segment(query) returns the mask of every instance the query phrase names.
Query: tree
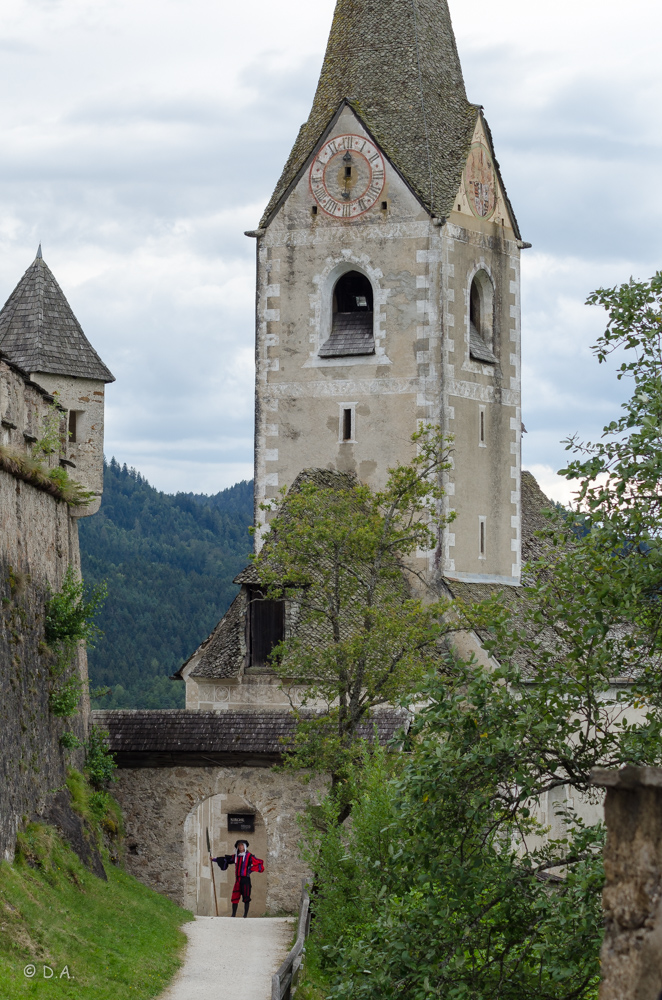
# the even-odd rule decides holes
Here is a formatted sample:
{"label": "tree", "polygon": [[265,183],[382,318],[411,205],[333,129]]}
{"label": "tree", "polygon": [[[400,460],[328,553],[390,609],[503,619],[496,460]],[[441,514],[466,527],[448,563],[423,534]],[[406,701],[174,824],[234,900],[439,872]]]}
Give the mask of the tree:
{"label": "tree", "polygon": [[[602,825],[582,817],[582,806],[590,797],[592,768],[662,763],[662,703],[659,666],[661,443],[662,389],[662,277],[596,292],[588,301],[608,308],[609,326],[594,348],[600,361],[617,348],[625,349],[619,377],[632,376],[635,388],[620,420],[608,424],[598,445],[567,441],[576,454],[564,474],[578,483],[578,503],[572,511],[550,510],[536,559],[527,565],[523,590],[501,596],[501,615],[470,604],[460,609],[464,622],[472,620],[497,669],[449,658],[417,695],[426,705],[416,716],[398,774],[375,775],[379,760],[368,761],[353,780],[353,829],[308,833],[320,891],[318,945],[334,999],[427,1000],[438,997],[478,1000],[586,1000],[597,996],[601,933]],[[550,808],[564,819],[564,832],[552,838]],[[339,881],[363,900],[359,908],[337,891]],[[379,829],[381,839],[373,859],[369,841]],[[369,788],[385,787],[372,805]]]}
{"label": "tree", "polygon": [[441,473],[448,467],[449,444],[436,427],[426,426],[412,437],[417,452],[410,464],[392,468],[384,489],[375,492],[352,476],[311,469],[298,478],[295,487],[263,507],[272,515],[266,543],[255,565],[266,599],[287,600],[293,624],[290,635],[275,648],[271,661],[286,685],[305,685],[304,705],[323,702],[325,709],[311,717],[300,711],[294,749],[289,759],[294,767],[308,766],[331,774],[335,793],[346,783],[347,767],[361,750],[362,734],[374,708],[397,704],[438,662],[441,641],[458,626],[444,618],[450,604],[425,591],[420,598],[415,591],[424,587],[423,575],[416,570],[415,553],[437,548],[439,528],[450,519],[442,513]]}

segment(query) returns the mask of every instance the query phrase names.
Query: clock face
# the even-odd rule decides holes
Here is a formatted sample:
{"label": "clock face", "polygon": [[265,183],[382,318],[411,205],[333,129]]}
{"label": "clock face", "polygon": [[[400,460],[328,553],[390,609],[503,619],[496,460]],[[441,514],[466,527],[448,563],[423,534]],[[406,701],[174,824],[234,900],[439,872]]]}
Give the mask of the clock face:
{"label": "clock face", "polygon": [[343,135],[330,140],[320,149],[310,169],[310,185],[313,196],[320,207],[326,214],[339,219],[354,219],[364,214],[377,202],[385,186],[385,165],[381,154],[375,145],[363,137],[356,135]]}
{"label": "clock face", "polygon": [[474,215],[480,218],[489,219],[495,210],[496,202],[496,184],[494,170],[490,155],[486,147],[479,142],[471,147],[465,170],[465,188],[470,207]]}

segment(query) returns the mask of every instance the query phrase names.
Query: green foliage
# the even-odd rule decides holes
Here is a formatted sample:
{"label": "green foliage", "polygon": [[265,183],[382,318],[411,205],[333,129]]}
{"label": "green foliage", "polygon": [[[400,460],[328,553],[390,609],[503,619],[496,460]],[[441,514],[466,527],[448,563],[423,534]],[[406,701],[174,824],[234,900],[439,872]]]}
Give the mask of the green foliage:
{"label": "green foliage", "polygon": [[69,566],[66,571],[61,590],[51,594],[46,604],[45,617],[45,634],[47,643],[54,648],[59,644],[70,647],[81,641],[85,641],[89,646],[93,646],[95,639],[102,633],[93,621],[106,597],[106,588],[103,583],[97,584],[93,589],[89,599],[85,600],[85,586],[82,579],[78,579],[73,567]]}
{"label": "green foliage", "polygon": [[[4,1000],[47,996],[63,1000],[116,1000],[117,996],[148,1000],[161,994],[178,968],[185,939],[179,926],[192,917],[164,896],[152,891],[112,864],[107,864],[108,883],[92,875],[53,830],[38,824],[30,824],[20,836],[15,864],[0,863],[0,994]],[[37,965],[37,975],[31,980],[24,977],[23,968],[30,963]],[[44,964],[56,970],[53,979],[43,979]],[[59,977],[66,965],[71,978]]]}
{"label": "green foliage", "polygon": [[71,751],[82,748],[84,744],[72,731],[66,731],[59,737],[59,744],[65,749]]}
{"label": "green foliage", "polygon": [[42,422],[41,433],[37,441],[33,443],[31,450],[33,458],[37,460],[48,458],[51,454],[60,452],[65,442],[66,433],[65,428],[66,413],[59,404],[57,391],[54,395],[54,400],[48,407]]}
{"label": "green foliage", "polygon": [[618,350],[622,357],[617,378],[632,380],[632,395],[622,408],[622,415],[604,427],[601,441],[593,443],[570,438],[566,447],[577,455],[562,473],[579,484],[576,518],[582,517],[599,539],[598,543],[610,562],[606,567],[611,593],[616,569],[621,577],[617,598],[627,603],[627,612],[642,628],[639,638],[647,637],[650,668],[656,672],[662,610],[659,581],[662,577],[662,546],[660,532],[662,509],[662,454],[661,437],[662,417],[662,271],[648,281],[627,283],[610,289],[598,289],[587,302],[604,307],[608,314],[608,327],[593,348],[600,362]]}
{"label": "green foliage", "polygon": [[168,680],[216,625],[238,592],[232,580],[248,561],[251,546],[248,529],[253,519],[253,483],[241,483],[214,496],[166,495],[152,488],[141,475],[112,460],[104,468],[104,492],[100,512],[80,522],[79,531],[84,579],[95,585],[106,579],[109,597],[97,620],[106,637],[88,656],[91,686],[111,688],[110,695],[94,699],[95,708],[183,708],[185,685]]}
{"label": "green foliage", "polygon": [[97,788],[91,780],[86,768],[84,774],[69,766],[67,770],[66,784],[70,794],[72,807],[81,817],[94,836],[99,846],[103,848],[104,834],[110,832],[114,838],[123,836],[123,820],[121,810],[118,804],[108,791]]}
{"label": "green foliage", "polygon": [[97,790],[101,790],[105,784],[114,780],[116,767],[114,756],[108,749],[108,743],[109,733],[93,725],[90,729],[88,739],[85,744],[85,772],[91,785]]}
{"label": "green foliage", "polygon": [[603,829],[582,819],[582,804],[591,800],[590,770],[626,764],[662,765],[662,699],[659,680],[660,566],[660,498],[662,494],[662,274],[647,282],[598,291],[588,301],[607,307],[610,324],[595,349],[600,361],[617,348],[626,352],[618,377],[633,377],[634,391],[621,419],[608,425],[599,444],[567,443],[578,455],[564,472],[579,485],[579,505],[572,511],[551,510],[540,541],[538,558],[526,567],[524,597],[512,592],[481,606],[455,606],[464,621],[471,622],[498,667],[489,671],[477,664],[448,660],[417,696],[424,705],[413,722],[401,774],[387,774],[380,754],[365,762],[355,786],[351,829],[335,828],[329,817],[343,808],[335,794],[308,818],[308,850],[318,875],[316,948],[331,986],[324,994],[337,1000],[430,1000],[437,997],[482,1000],[591,1000],[598,995]]}
{"label": "green foliage", "polygon": [[78,676],[70,676],[63,680],[61,679],[56,680],[49,695],[49,704],[51,712],[54,716],[64,718],[72,718],[77,712],[83,689],[82,682]]}
{"label": "green foliage", "polygon": [[424,603],[414,596],[414,588],[421,585],[415,558],[416,552],[436,547],[439,527],[448,521],[441,512],[441,475],[448,466],[449,444],[435,427],[427,426],[412,437],[415,456],[409,464],[391,469],[385,489],[375,492],[351,477],[329,484],[305,477],[297,487],[264,507],[274,514],[262,553],[257,561],[258,575],[269,599],[289,598],[296,608],[297,628],[273,653],[274,667],[286,684],[307,684],[305,702],[322,700],[328,708],[313,719],[300,718],[293,752],[289,756],[290,765],[330,770],[334,784],[342,783],[358,748],[357,730],[377,706],[395,702],[421,679],[438,659],[440,640],[458,626],[442,619],[450,604],[445,599]]}
{"label": "green foliage", "polygon": [[[543,692],[536,693],[533,705],[478,666],[454,665],[452,674],[432,681],[424,693],[430,702],[417,718],[409,743],[410,753],[393,761],[380,751],[365,761],[353,784],[354,803],[350,828],[333,825],[338,799],[331,795],[322,806],[323,822],[313,813],[307,818],[308,859],[316,868],[315,947],[331,987],[324,994],[338,1000],[430,1000],[434,997],[465,997],[474,1000],[563,1000],[596,998],[601,935],[602,827],[587,827],[566,807],[567,833],[558,838],[543,837],[544,826],[534,818],[534,805],[550,787],[549,769],[541,759],[519,747],[524,732],[535,728],[534,711],[546,712]],[[521,707],[528,722],[513,730]]]}
{"label": "green foliage", "polygon": [[53,657],[50,664],[51,688],[49,695],[49,704],[53,716],[67,718],[73,716],[77,711],[83,688],[75,663],[78,645],[82,642],[93,645],[100,632],[94,621],[94,617],[97,613],[106,596],[105,583],[98,584],[92,591],[90,597],[86,601],[84,582],[78,578],[70,565],[65,574],[61,591],[50,593],[45,608],[45,638]]}
{"label": "green foliage", "polygon": [[49,463],[50,456],[61,451],[65,441],[64,414],[57,401],[57,393],[56,398],[49,406],[43,420],[42,433],[39,439],[33,444],[29,456],[0,444],[0,466],[32,483],[39,488],[54,494],[72,506],[87,506],[96,496],[85,489],[77,482],[70,477],[66,469],[58,465],[51,467]]}

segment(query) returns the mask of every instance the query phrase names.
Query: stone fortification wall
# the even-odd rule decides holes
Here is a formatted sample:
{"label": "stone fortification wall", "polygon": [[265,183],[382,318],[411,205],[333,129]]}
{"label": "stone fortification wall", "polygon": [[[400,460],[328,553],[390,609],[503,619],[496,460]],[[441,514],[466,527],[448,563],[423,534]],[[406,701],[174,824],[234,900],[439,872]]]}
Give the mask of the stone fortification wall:
{"label": "stone fortification wall", "polygon": [[[83,738],[89,707],[84,704],[82,713],[73,719],[57,720],[49,711],[48,651],[44,648],[44,607],[49,586],[57,590],[69,565],[79,568],[78,528],[65,502],[0,468],[0,858],[12,859],[17,831],[24,820],[45,809],[49,792],[63,785],[65,774],[65,756],[58,739],[65,728]],[[11,368],[0,361],[0,411],[5,449],[24,450],[38,434],[50,398]],[[88,680],[85,654],[80,652],[78,667],[84,681]]]}
{"label": "stone fortification wall", "polygon": [[618,771],[596,770],[593,774],[593,784],[607,788],[605,815],[608,833],[605,851],[605,885],[603,897],[606,930],[602,953],[602,980],[599,1000],[658,1000],[662,990],[662,769],[628,766]]}
{"label": "stone fortification wall", "polygon": [[[300,899],[301,879],[310,875],[298,854],[301,835],[297,820],[309,799],[319,795],[322,785],[320,781],[307,782],[300,776],[257,767],[174,767],[120,769],[113,793],[120,803],[125,817],[128,871],[144,883],[168,896],[175,902],[195,908],[197,879],[199,899],[200,878],[210,878],[204,855],[204,834],[191,829],[192,819],[205,812],[199,807],[216,796],[238,811],[243,801],[249,811],[257,813],[256,836],[249,835],[257,854],[266,838],[265,874],[254,877],[256,886],[263,878],[266,884],[258,892],[266,891],[263,913],[296,912]],[[213,826],[212,809],[209,814],[212,827],[210,831],[215,851],[220,854],[231,848],[235,837]],[[226,887],[219,886],[219,895],[226,904]],[[262,915],[254,906],[252,911],[255,916]]]}

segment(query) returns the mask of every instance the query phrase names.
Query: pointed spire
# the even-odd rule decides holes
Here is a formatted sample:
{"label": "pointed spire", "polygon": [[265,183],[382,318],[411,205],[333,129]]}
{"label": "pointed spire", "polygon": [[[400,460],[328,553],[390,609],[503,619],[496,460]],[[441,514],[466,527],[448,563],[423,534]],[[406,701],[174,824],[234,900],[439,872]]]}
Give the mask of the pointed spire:
{"label": "pointed spire", "polygon": [[23,276],[0,312],[0,352],[26,372],[69,375],[109,382],[114,381],[114,377],[91,346],[56,280],[43,258],[40,244],[35,259]]}
{"label": "pointed spire", "polygon": [[352,108],[431,214],[446,216],[450,212],[471,143],[479,108],[468,103],[447,0],[338,0],[322,70],[310,117],[300,132],[282,176],[260,226],[265,225],[294,181],[296,181],[345,100]]}

